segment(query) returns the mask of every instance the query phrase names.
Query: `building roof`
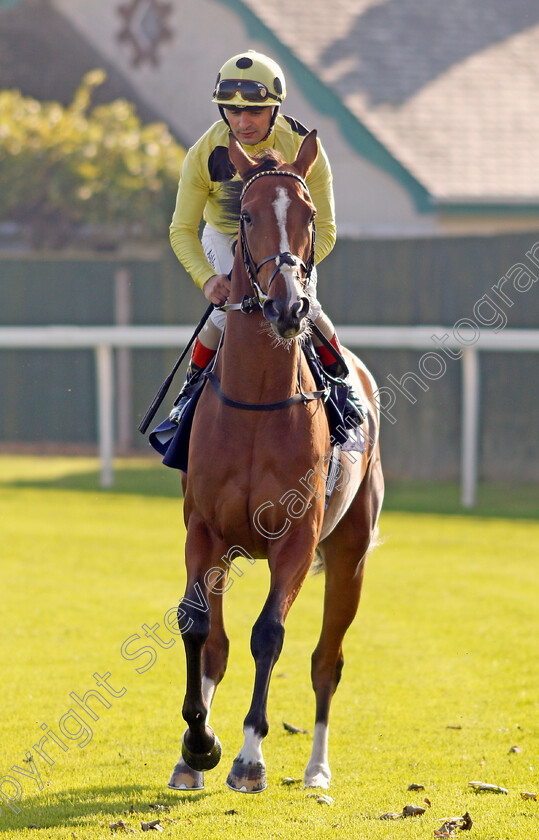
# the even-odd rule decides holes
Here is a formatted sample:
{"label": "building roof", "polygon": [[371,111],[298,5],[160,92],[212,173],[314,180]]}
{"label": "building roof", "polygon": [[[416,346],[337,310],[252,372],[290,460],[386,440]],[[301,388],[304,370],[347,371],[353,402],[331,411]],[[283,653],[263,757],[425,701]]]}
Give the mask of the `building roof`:
{"label": "building roof", "polygon": [[539,204],[539,5],[536,0],[349,0],[271,0],[224,0],[229,6],[242,6],[262,23],[267,40],[285,63],[288,54],[324,84],[337,108],[344,106],[436,202],[447,206],[467,204],[516,205]]}

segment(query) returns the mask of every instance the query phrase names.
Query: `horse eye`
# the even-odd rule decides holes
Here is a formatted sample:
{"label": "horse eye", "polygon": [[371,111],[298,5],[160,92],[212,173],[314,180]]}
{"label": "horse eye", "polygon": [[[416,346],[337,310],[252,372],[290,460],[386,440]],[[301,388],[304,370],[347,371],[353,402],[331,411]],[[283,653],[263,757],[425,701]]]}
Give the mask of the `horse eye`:
{"label": "horse eye", "polygon": [[240,213],[242,218],[248,225],[252,224],[252,219],[248,211],[244,210]]}
{"label": "horse eye", "polygon": [[318,211],[314,210],[311,215],[310,218],[310,223],[314,222],[315,218],[317,214],[317,212]]}

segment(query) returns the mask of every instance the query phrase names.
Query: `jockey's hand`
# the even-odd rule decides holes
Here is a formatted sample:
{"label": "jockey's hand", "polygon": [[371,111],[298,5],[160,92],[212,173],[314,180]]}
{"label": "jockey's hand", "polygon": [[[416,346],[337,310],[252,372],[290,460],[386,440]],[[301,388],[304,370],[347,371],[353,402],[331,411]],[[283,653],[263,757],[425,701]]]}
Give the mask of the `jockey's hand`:
{"label": "jockey's hand", "polygon": [[230,292],[230,281],[227,274],[216,274],[209,278],[205,283],[203,287],[203,291],[205,296],[209,301],[218,306],[224,304]]}

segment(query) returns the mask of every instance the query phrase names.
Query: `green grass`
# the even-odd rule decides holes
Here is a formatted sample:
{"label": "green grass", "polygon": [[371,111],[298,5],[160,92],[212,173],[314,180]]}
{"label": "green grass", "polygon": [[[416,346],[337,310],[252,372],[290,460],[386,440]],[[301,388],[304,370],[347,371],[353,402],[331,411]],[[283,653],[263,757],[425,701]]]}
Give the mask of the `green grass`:
{"label": "green grass", "polygon": [[[212,722],[223,743],[223,762],[206,777],[206,791],[187,795],[173,792],[165,786],[180,749],[185,666],[181,639],[168,649],[156,649],[156,663],[142,675],[134,670],[143,660],[127,661],[119,653],[124,640],[159,621],[163,639],[174,638],[162,627],[164,614],[177,604],[183,590],[183,525],[177,475],[146,460],[121,462],[113,489],[99,490],[97,463],[94,459],[0,457],[0,520],[2,532],[2,695],[0,776],[13,775],[12,764],[28,770],[24,757],[42,735],[42,722],[58,733],[59,719],[75,704],[68,694],[96,688],[92,673],[111,672],[110,685],[127,690],[106,709],[94,703],[99,720],[91,722],[94,737],[82,750],[71,740],[67,753],[48,741],[53,766],[36,757],[44,788],[15,772],[24,789],[15,815],[1,798],[0,837],[109,838],[109,823],[122,818],[140,834],[140,822],[160,816],[148,807],[155,802],[169,805],[163,836],[199,838],[431,838],[441,819],[469,811],[474,821],[471,840],[528,840],[539,836],[539,802],[522,800],[521,791],[539,792],[539,702],[537,668],[539,577],[536,570],[539,535],[533,488],[483,488],[477,512],[459,513],[457,488],[433,485],[391,486],[381,524],[383,543],[369,559],[362,605],[345,641],[345,669],[332,709],[330,747],[333,806],[320,805],[299,785],[281,786],[283,776],[301,777],[310,752],[310,736],[285,733],[283,719],[312,731],[314,704],[308,668],[320,626],[323,576],[309,576],[288,620],[284,649],[272,682],[269,705],[270,731],[264,745],[269,787],[261,796],[240,796],[225,788],[226,774],[241,743],[241,726],[251,697],[253,666],[249,650],[249,631],[264,601],[268,582],[265,563],[246,564],[227,596],[226,620],[231,642],[230,665],[212,710]],[[379,821],[380,814],[421,803],[426,795],[432,805],[422,817],[391,822]],[[507,786],[510,795],[476,794],[467,785],[472,779]],[[407,792],[412,781],[425,785],[425,792]],[[10,796],[9,780],[0,778],[3,794]]]}

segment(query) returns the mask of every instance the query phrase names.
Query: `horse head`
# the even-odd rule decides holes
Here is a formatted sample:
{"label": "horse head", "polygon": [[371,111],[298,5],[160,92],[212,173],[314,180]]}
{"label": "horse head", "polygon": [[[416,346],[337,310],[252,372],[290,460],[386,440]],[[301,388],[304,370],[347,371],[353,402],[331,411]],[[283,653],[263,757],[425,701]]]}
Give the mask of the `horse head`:
{"label": "horse head", "polygon": [[311,131],[305,138],[293,163],[287,164],[277,152],[267,151],[259,157],[250,157],[234,136],[230,134],[229,155],[243,181],[240,221],[240,238],[242,254],[246,270],[265,317],[279,338],[293,339],[304,331],[309,310],[309,300],[306,294],[306,289],[314,263],[314,219],[316,211],[304,180],[315,162],[318,151],[315,131]]}

